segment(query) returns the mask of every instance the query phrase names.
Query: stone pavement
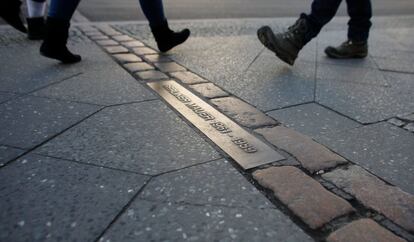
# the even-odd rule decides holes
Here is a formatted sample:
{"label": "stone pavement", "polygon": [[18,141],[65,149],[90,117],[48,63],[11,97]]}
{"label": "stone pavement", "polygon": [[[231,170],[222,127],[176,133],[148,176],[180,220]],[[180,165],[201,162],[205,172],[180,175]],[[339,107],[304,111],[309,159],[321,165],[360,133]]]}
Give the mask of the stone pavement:
{"label": "stone pavement", "polygon": [[[147,26],[143,23],[80,23],[72,26],[69,47],[84,57],[83,62],[73,65],[61,65],[38,55],[39,42],[31,42],[9,28],[0,28],[0,220],[0,241],[326,241],[414,241],[414,133],[414,77],[413,32],[414,16],[396,18],[386,17],[375,19],[370,44],[370,57],[364,60],[341,61],[326,59],[322,49],[329,44],[336,44],[345,38],[345,19],[338,18],[304,49],[296,65],[290,68],[261,47],[255,36],[255,29],[264,23],[278,29],[290,24],[294,19],[270,19],[179,21],[172,23],[173,28],[190,27],[193,34],[187,43],[162,56],[157,52]],[[183,103],[189,98],[178,92],[182,88],[188,90],[206,105],[230,118],[253,137],[283,158],[245,170],[236,157],[212,137],[210,133],[175,106],[155,86],[166,87],[170,82],[169,93]],[[242,154],[254,156],[260,154],[244,140],[231,140]],[[210,117],[206,110],[192,109],[204,121]],[[227,126],[215,124],[213,130],[227,133]]]}

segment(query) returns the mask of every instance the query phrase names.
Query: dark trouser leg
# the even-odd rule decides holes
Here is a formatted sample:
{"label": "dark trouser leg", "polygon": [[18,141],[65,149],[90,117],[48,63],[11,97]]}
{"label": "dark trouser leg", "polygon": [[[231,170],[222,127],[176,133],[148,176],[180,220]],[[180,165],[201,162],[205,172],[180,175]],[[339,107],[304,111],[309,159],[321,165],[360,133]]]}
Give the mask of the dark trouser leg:
{"label": "dark trouser leg", "polygon": [[370,20],[372,16],[372,9],[370,0],[346,0],[347,4],[348,13],[350,17],[350,21],[348,23],[349,27],[348,32],[348,39],[355,41],[367,41],[369,36],[369,31],[372,24]]}
{"label": "dark trouser leg", "polygon": [[50,5],[49,10],[48,16],[53,18],[60,19],[68,21],[72,18],[73,14],[77,7],[80,1],[81,0],[52,0]]}
{"label": "dark trouser leg", "polygon": [[162,0],[139,0],[142,10],[144,13],[150,24],[150,26],[159,26],[164,24],[166,20],[164,13],[163,5]]}
{"label": "dark trouser leg", "polygon": [[[309,24],[310,29],[308,38],[313,38],[317,36],[321,30],[323,26],[329,22],[336,14],[342,0],[314,0],[311,7],[311,13],[307,15],[302,13],[301,17],[307,19]],[[354,1],[360,1],[356,0]]]}

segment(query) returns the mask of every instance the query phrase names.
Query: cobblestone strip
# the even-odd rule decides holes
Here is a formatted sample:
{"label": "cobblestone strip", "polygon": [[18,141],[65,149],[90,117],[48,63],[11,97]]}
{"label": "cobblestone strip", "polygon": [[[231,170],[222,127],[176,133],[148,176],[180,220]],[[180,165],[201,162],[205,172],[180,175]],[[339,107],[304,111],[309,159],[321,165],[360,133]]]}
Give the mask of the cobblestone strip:
{"label": "cobblestone strip", "polygon": [[[241,125],[256,132],[276,147],[285,151],[297,159],[302,167],[285,166],[277,167],[266,167],[247,174],[252,176],[261,186],[271,191],[272,196],[305,224],[305,230],[317,235],[318,239],[323,238],[329,241],[405,241],[395,235],[395,230],[385,225],[387,229],[371,220],[363,218],[369,209],[376,211],[392,221],[403,229],[404,238],[412,238],[413,230],[414,204],[412,196],[395,187],[388,185],[359,167],[352,165],[345,159],[310,138],[283,126],[253,106],[233,96],[219,87],[175,62],[166,55],[159,54],[156,50],[148,47],[143,43],[108,26],[99,26],[99,28],[89,28],[82,31],[116,59],[115,60],[140,81],[151,82],[168,79],[174,79],[188,87]],[[402,122],[394,124],[409,129],[414,122],[409,114],[397,119]],[[331,233],[332,229],[332,222],[338,219],[342,220],[341,227],[333,225],[335,232]],[[346,199],[356,201],[359,206],[353,207]],[[354,221],[355,217],[363,219]],[[342,169],[349,166],[348,171]]]}

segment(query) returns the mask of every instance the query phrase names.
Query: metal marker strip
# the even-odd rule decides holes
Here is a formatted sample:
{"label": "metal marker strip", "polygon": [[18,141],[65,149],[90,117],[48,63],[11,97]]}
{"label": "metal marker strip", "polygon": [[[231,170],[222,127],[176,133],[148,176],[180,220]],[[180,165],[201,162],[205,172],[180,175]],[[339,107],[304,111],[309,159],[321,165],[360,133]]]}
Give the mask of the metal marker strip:
{"label": "metal marker strip", "polygon": [[245,130],[236,123],[218,111],[175,81],[174,80],[148,83],[148,85],[154,90],[189,121],[237,162],[244,169],[250,169],[265,164],[285,159],[285,158],[272,148]]}

